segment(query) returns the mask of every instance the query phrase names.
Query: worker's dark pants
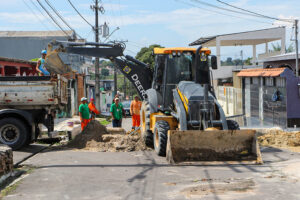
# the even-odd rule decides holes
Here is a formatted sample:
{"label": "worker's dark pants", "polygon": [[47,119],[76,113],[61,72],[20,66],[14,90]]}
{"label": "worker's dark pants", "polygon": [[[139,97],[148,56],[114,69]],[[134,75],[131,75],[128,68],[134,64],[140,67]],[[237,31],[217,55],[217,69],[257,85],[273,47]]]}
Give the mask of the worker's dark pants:
{"label": "worker's dark pants", "polygon": [[121,120],[123,119],[118,120],[116,119],[115,118],[112,122],[113,127],[121,127],[121,123],[122,121]]}

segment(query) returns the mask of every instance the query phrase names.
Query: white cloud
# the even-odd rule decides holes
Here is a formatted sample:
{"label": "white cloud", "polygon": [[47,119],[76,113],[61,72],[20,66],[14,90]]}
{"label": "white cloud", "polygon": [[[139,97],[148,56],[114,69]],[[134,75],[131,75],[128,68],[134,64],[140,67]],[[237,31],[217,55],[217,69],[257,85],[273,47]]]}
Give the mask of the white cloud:
{"label": "white cloud", "polygon": [[294,20],[298,18],[298,17],[293,16],[289,16],[279,15],[278,18],[284,20],[284,21],[275,20],[273,23],[274,26],[280,26],[293,27],[294,23]]}
{"label": "white cloud", "polygon": [[[15,13],[7,12],[1,12],[0,15],[1,21],[5,22],[6,23],[20,23],[25,24],[38,23],[39,21],[39,20],[34,14],[25,12],[19,12]],[[39,14],[40,19],[44,19],[44,17],[40,15]]]}

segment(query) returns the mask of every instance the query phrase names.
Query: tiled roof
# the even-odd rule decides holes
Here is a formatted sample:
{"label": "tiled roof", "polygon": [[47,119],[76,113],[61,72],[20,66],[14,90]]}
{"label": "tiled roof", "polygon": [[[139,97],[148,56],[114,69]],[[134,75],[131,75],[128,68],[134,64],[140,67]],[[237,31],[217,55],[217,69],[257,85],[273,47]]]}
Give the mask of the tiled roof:
{"label": "tiled roof", "polygon": [[280,76],[281,72],[282,74],[286,68],[265,68],[263,69],[259,68],[257,69],[245,69],[240,71],[237,75],[237,76],[242,77],[275,77]]}

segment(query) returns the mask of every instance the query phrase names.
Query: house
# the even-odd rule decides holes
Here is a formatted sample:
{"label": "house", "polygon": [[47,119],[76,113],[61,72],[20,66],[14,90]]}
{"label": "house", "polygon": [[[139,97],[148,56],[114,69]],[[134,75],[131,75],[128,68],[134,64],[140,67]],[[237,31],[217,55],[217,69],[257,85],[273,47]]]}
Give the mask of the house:
{"label": "house", "polygon": [[[0,56],[5,57],[18,59],[29,60],[41,57],[41,50],[47,49],[48,43],[54,40],[59,40],[66,41],[75,39],[75,31],[0,31],[0,46],[3,48],[0,48]],[[85,57],[77,54],[72,54],[60,53],[59,55],[65,64],[69,64],[73,69],[80,73],[80,69],[81,65],[85,62]]]}
{"label": "house", "polygon": [[243,94],[244,110],[246,115],[247,125],[256,126],[256,125],[279,126],[284,128],[289,127],[300,126],[300,104],[299,87],[300,81],[299,77],[296,77],[292,69],[286,68],[265,68],[263,69],[245,69],[240,71],[237,76],[242,78],[243,86]]}

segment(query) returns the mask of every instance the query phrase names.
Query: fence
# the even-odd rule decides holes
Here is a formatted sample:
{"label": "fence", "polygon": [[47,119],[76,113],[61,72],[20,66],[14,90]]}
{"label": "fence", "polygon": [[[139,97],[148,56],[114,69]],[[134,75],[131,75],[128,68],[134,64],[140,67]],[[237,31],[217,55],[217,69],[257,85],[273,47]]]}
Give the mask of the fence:
{"label": "fence", "polygon": [[[227,117],[237,115],[242,115],[243,113],[243,100],[242,89],[226,86],[217,86],[215,90],[216,96],[219,102],[223,109],[225,114]],[[243,116],[239,116],[241,117],[237,117],[231,118],[236,121],[240,124],[241,127],[244,123],[243,120]]]}

